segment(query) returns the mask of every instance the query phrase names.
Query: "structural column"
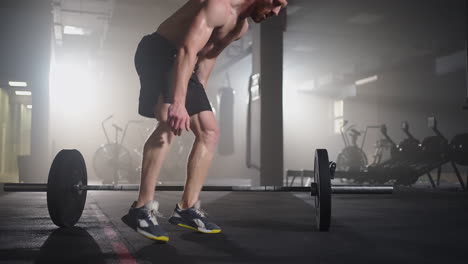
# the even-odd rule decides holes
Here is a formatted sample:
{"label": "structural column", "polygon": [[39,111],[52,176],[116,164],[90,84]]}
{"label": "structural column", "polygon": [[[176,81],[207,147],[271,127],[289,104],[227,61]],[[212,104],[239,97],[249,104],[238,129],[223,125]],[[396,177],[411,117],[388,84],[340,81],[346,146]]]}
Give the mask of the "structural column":
{"label": "structural column", "polygon": [[49,153],[49,82],[50,64],[52,44],[52,30],[53,26],[52,5],[51,0],[43,0],[35,2],[34,11],[34,16],[31,16],[35,23],[34,32],[31,37],[35,43],[37,52],[31,66],[32,92],[32,113],[31,136],[31,168],[34,175],[31,175],[34,181],[41,182],[47,181],[48,171],[51,163]]}
{"label": "structural column", "polygon": [[467,88],[466,100],[464,108],[466,110],[468,110],[468,0],[465,0],[465,17],[466,21],[465,26],[465,47],[466,63],[465,67],[466,73],[466,90]]}
{"label": "structural column", "polygon": [[[279,186],[283,185],[283,178],[284,174],[283,163],[283,33],[285,26],[285,12],[283,12],[277,17],[271,18],[257,26],[253,30],[254,35],[253,40],[253,59],[252,68],[254,74],[260,73],[260,109],[261,114],[260,129],[260,185],[274,185]],[[253,145],[258,142],[252,142]]]}

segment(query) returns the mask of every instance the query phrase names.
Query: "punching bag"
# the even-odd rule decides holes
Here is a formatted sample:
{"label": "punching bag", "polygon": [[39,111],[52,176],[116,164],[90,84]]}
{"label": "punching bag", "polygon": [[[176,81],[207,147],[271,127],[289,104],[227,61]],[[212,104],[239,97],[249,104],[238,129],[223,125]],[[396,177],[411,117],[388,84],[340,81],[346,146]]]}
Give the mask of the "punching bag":
{"label": "punching bag", "polygon": [[218,148],[218,153],[221,155],[226,156],[234,154],[235,150],[234,145],[234,100],[235,94],[234,90],[230,87],[226,86],[219,89],[218,96],[219,122],[220,135],[219,139]]}

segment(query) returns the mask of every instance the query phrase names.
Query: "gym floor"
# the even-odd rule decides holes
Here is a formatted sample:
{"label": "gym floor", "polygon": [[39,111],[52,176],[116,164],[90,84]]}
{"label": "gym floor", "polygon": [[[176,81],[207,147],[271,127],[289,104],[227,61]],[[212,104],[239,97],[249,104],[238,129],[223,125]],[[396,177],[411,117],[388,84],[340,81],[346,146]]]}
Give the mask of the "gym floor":
{"label": "gym floor", "polygon": [[0,193],[0,263],[305,263],[467,263],[466,251],[468,243],[468,192],[458,192],[399,189],[392,195],[335,195],[333,199],[332,224],[330,232],[318,232],[315,227],[313,198],[304,193],[253,193],[207,192],[202,194],[203,207],[223,229],[223,233],[208,235],[198,233],[167,224],[167,220],[180,196],[180,192],[157,192],[156,198],[161,204],[160,210],[166,218],[159,221],[170,234],[170,241],[165,244],[156,243],[139,235],[124,224],[120,219],[127,211],[137,192],[89,192],[85,210],[76,228],[57,229],[48,216],[45,193]]}

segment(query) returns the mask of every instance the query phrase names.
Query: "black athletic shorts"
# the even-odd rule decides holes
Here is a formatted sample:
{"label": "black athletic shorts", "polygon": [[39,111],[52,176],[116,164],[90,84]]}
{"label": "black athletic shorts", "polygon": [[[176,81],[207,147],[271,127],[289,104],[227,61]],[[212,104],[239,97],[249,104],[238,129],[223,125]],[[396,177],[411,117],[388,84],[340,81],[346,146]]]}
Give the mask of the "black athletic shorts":
{"label": "black athletic shorts", "polygon": [[[135,65],[140,81],[139,107],[138,111],[140,115],[151,118],[155,118],[154,110],[160,96],[162,96],[164,103],[173,103],[171,92],[172,85],[171,83],[170,74],[174,64],[177,52],[176,47],[164,37],[157,33],[154,33],[143,37],[138,46],[135,56]],[[188,84],[186,96],[186,108],[190,116],[205,111],[212,111],[210,103],[203,86],[198,79],[194,70]]]}

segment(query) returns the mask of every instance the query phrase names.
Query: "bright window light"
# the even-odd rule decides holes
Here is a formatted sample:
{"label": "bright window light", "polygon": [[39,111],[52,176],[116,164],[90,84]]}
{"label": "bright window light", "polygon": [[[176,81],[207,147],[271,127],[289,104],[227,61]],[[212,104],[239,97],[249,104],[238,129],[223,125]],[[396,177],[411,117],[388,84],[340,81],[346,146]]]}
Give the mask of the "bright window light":
{"label": "bright window light", "polygon": [[11,81],[9,81],[9,85],[12,87],[27,87],[27,82]]}
{"label": "bright window light", "polygon": [[27,105],[27,109],[32,109],[32,105]]}
{"label": "bright window light", "polygon": [[97,96],[96,82],[97,78],[95,72],[84,65],[71,63],[55,64],[55,63],[51,65],[50,85],[50,102],[51,112],[56,113],[57,116],[62,115],[67,118],[74,117],[86,117],[86,115],[91,114],[96,110],[97,102],[96,98]]}
{"label": "bright window light", "polygon": [[64,34],[71,35],[83,35],[85,34],[85,30],[83,28],[72,26],[65,26],[64,29]]}
{"label": "bright window light", "polygon": [[334,101],[334,132],[337,134],[339,134],[343,123],[344,113],[344,100]]}
{"label": "bright window light", "polygon": [[334,104],[334,117],[336,118],[343,117],[344,113],[344,104],[343,100],[339,100],[341,101],[335,101]]}
{"label": "bright window light", "polygon": [[375,75],[373,76],[359,80],[354,83],[357,85],[362,85],[377,81],[379,76]]}
{"label": "bright window light", "polygon": [[21,96],[30,96],[32,95],[31,91],[23,91],[17,90],[19,91],[15,91],[15,94]]}

